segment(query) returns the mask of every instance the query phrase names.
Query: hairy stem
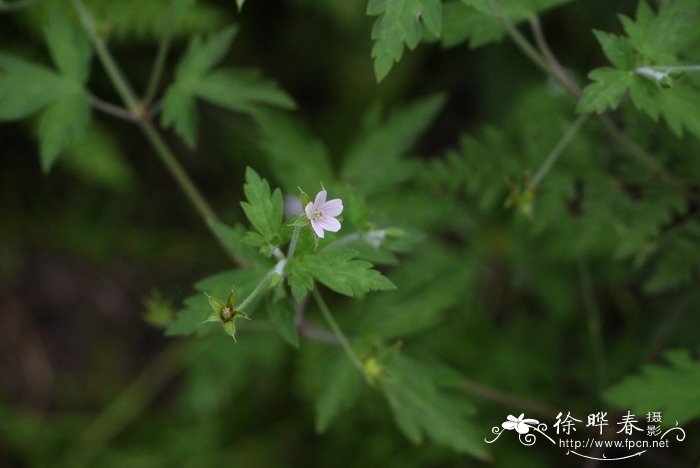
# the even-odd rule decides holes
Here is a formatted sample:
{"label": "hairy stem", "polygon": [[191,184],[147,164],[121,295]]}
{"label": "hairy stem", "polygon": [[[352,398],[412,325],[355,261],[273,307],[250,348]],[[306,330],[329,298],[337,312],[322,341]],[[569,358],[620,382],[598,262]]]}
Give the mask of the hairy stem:
{"label": "hairy stem", "polygon": [[176,9],[177,0],[171,0],[170,8],[165,22],[164,31],[161,37],[158,50],[143,100],[143,102],[147,104],[151,103],[155,96],[162,76],[166,59],[170,48],[173,28],[175,24],[176,14]]}
{"label": "hairy stem", "polygon": [[90,103],[92,107],[100,111],[120,119],[128,121],[133,123],[138,122],[138,118],[128,109],[105,101],[91,94],[90,99]]}
{"label": "hairy stem", "polygon": [[565,133],[560,140],[547,157],[544,162],[530,182],[528,187],[532,189],[536,188],[551,169],[557,160],[572,140],[582,125],[588,117],[586,113],[577,118]]}
{"label": "hairy stem", "polygon": [[334,318],[326,303],[318,289],[318,284],[313,290],[313,295],[326,321],[351,361],[360,371],[363,375],[365,374],[364,367],[360,359],[352,348],[348,340],[340,327]]}

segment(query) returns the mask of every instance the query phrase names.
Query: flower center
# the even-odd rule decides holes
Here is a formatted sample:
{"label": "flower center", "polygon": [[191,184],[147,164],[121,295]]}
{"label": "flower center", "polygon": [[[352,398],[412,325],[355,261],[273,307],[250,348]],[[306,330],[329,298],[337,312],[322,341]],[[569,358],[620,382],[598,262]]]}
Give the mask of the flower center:
{"label": "flower center", "polygon": [[311,215],[311,219],[313,220],[317,220],[321,218],[322,216],[322,211],[319,209],[313,209]]}
{"label": "flower center", "polygon": [[233,319],[233,311],[228,307],[224,307],[221,311],[221,313],[220,313],[222,321],[227,322]]}

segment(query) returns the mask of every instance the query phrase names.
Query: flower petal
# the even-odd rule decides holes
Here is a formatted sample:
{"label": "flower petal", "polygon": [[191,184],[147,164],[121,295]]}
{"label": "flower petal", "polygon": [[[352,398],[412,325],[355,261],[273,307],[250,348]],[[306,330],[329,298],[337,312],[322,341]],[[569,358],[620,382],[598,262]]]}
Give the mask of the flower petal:
{"label": "flower petal", "polygon": [[520,434],[526,434],[529,432],[530,426],[521,423],[517,423],[515,427],[516,431]]}
{"label": "flower petal", "polygon": [[517,422],[518,420],[515,416],[511,415],[508,415],[507,418],[508,422],[509,421]]}
{"label": "flower petal", "polygon": [[314,231],[319,238],[324,238],[324,232],[322,227],[321,226],[319,221],[311,219],[311,226]]}
{"label": "flower petal", "polygon": [[535,419],[524,419],[522,422],[529,425],[535,425],[535,426],[539,424],[539,421]]}
{"label": "flower petal", "polygon": [[321,208],[319,207],[326,202],[327,195],[327,191],[325,190],[321,190],[317,195],[314,202],[314,206],[317,208]]}
{"label": "flower petal", "polygon": [[343,210],[343,205],[341,199],[334,199],[326,202],[321,208],[323,213],[328,216],[335,217],[341,214]]}
{"label": "flower petal", "polygon": [[331,232],[336,232],[340,230],[341,226],[340,222],[336,219],[332,217],[325,217],[317,220],[317,222],[321,228]]}
{"label": "flower petal", "polygon": [[308,219],[311,219],[312,217],[312,212],[314,207],[314,203],[313,202],[309,202],[305,207],[305,212]]}
{"label": "flower petal", "polygon": [[502,423],[502,427],[507,430],[511,430],[515,428],[516,427],[516,423],[511,421],[507,421]]}

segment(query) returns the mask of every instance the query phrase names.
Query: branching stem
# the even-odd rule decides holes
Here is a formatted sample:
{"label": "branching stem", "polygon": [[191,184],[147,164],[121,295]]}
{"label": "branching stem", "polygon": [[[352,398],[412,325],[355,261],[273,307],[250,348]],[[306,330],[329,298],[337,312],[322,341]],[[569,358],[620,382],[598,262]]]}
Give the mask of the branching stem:
{"label": "branching stem", "polygon": [[90,95],[90,103],[93,108],[117,118],[133,123],[138,122],[139,119],[131,112],[125,108],[103,100],[93,95]]}
{"label": "branching stem", "polygon": [[[503,25],[508,35],[518,48],[539,68],[559,82],[577,101],[581,95],[580,88],[571,80],[552,52],[547,42],[538,19],[534,15],[530,20],[530,25],[537,44],[540,49],[539,51],[529,42],[502,10],[497,0],[490,0],[492,6],[498,15],[498,19]],[[652,173],[657,174],[668,183],[683,191],[687,192],[682,183],[676,179],[646,151],[630,139],[605,115],[599,115],[598,117],[607,133],[632,156],[649,168]]]}
{"label": "branching stem", "polygon": [[552,168],[554,164],[575,136],[582,125],[588,117],[588,114],[582,114],[576,119],[565,133],[560,140],[547,157],[529,184],[529,189],[535,189]]}
{"label": "branching stem", "polygon": [[158,89],[163,72],[165,63],[171,43],[172,33],[175,23],[177,8],[177,0],[171,0],[171,3],[167,18],[166,17],[163,34],[161,36],[158,50],[145,94],[143,100],[144,104],[150,104],[154,99]]}
{"label": "branching stem", "polygon": [[[212,223],[218,222],[218,217],[177,159],[174,154],[150,119],[150,114],[136,96],[131,86],[111,54],[102,38],[97,34],[93,17],[86,7],[82,0],[72,0],[83,27],[87,32],[92,41],[98,56],[112,83],[126,106],[126,110],[95,98],[91,100],[94,107],[111,114],[133,121],[139,126],[156,153],[207,226],[218,239]],[[230,253],[231,258],[239,265],[246,265],[243,261]]]}

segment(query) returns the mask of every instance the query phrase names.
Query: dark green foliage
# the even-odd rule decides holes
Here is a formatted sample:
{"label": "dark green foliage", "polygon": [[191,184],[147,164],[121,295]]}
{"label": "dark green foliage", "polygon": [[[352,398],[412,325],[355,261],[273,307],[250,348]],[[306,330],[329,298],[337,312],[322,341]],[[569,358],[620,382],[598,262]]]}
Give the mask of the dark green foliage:
{"label": "dark green foliage", "polygon": [[697,361],[692,359],[688,351],[669,351],[666,356],[669,366],[652,365],[646,366],[640,375],[628,377],[605,392],[606,400],[619,407],[633,410],[639,414],[644,414],[650,412],[660,412],[664,415],[663,427],[673,427],[675,423],[682,425],[700,416],[700,395],[697,391],[700,380],[700,365]]}
{"label": "dark green foliage", "polygon": [[[688,439],[656,455],[669,465],[689,465],[696,461],[699,379],[697,309],[700,305],[700,160],[700,3],[694,0],[640,1],[632,12],[624,2],[547,0],[373,0],[363,3],[328,0],[294,0],[287,2],[176,0],[84,2],[96,21],[96,32],[141,101],[161,44],[169,45],[154,98],[124,110],[103,60],[82,29],[72,0],[43,1],[12,16],[0,16],[0,116],[3,151],[0,269],[2,354],[10,357],[0,373],[0,465],[63,466],[561,466],[572,460],[543,441],[530,448],[513,441],[483,442],[508,414],[524,413],[552,426],[552,412],[571,410],[574,414],[662,411],[665,426],[686,426]],[[511,44],[515,27],[540,52],[530,21],[536,14],[565,73],[577,85],[589,80],[579,101]],[[343,202],[340,231],[316,237],[302,208],[322,189]],[[197,205],[203,224],[169,177],[171,171],[189,199],[197,186],[217,216]],[[36,139],[44,171],[58,161],[50,177],[39,178],[32,147]]]}
{"label": "dark green foliage", "polygon": [[58,73],[41,65],[34,64],[15,57],[4,55],[0,56],[0,120],[16,120],[24,118],[43,108],[37,130],[40,143],[40,153],[43,170],[48,172],[61,152],[69,145],[81,140],[90,121],[90,97],[84,86],[87,80],[91,52],[87,37],[83,32],[78,30],[62,16],[55,12],[45,32],[46,40],[54,63],[58,69]]}

